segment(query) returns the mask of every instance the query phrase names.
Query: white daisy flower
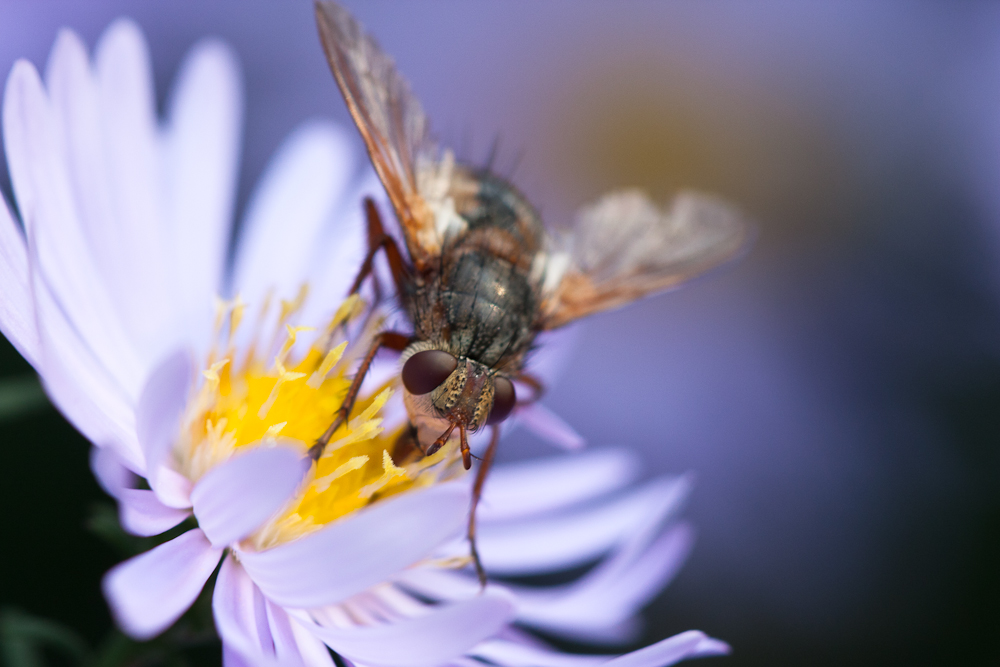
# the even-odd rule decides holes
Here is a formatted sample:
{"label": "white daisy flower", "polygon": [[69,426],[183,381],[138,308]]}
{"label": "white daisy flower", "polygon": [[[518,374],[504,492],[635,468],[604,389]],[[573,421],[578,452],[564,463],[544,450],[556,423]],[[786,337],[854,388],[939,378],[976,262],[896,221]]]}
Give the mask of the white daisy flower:
{"label": "white daisy flower", "polygon": [[[518,627],[600,644],[634,639],[639,609],[670,579],[688,552],[692,531],[676,519],[689,485],[687,478],[655,479],[635,488],[636,464],[625,452],[605,451],[496,469],[481,504],[480,551],[492,575],[518,577],[592,565],[578,580],[558,586],[490,585],[482,591],[468,566],[468,545],[461,536],[470,501],[470,484],[453,446],[420,460],[393,460],[391,443],[406,414],[392,396],[394,369],[372,374],[369,392],[314,466],[305,457],[306,449],[325,428],[347,385],[346,373],[379,325],[379,315],[355,296],[342,303],[362,249],[361,198],[379,191],[373,174],[353,178],[361,163],[341,129],[319,121],[299,129],[282,147],[252,198],[229,276],[225,270],[243,109],[238,69],[230,49],[212,40],[195,46],[183,66],[162,124],[156,118],[149,56],[139,28],[123,19],[106,30],[91,62],[79,37],[63,30],[54,46],[43,80],[28,61],[16,62],[6,83],[2,128],[22,231],[5,205],[0,207],[0,330],[37,369],[53,402],[94,445],[93,471],[119,503],[122,526],[136,535],[158,535],[190,520],[190,529],[109,571],[104,588],[118,624],[134,638],[154,637],[182,615],[217,569],[212,605],[227,665],[333,665],[329,648],[356,665],[584,665],[655,666],[729,650],[723,643],[691,630],[625,656],[574,656],[555,652]],[[557,418],[538,407],[523,420],[566,446],[579,445],[579,438]]]}

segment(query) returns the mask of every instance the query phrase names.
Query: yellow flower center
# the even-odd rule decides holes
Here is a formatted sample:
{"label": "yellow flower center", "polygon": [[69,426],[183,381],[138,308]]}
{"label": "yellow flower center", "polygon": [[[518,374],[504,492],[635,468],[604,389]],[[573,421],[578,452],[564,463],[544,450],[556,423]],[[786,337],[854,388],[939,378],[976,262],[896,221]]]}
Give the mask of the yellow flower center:
{"label": "yellow flower center", "polygon": [[[352,381],[348,373],[367,348],[381,321],[356,295],[345,301],[321,331],[311,327],[289,325],[288,321],[299,311],[307,293],[303,288],[295,302],[282,301],[276,332],[267,346],[256,341],[241,355],[232,344],[245,308],[238,296],[233,302],[219,302],[216,349],[210,352],[198,393],[189,404],[175,453],[182,473],[194,481],[242,448],[274,446],[279,441],[297,443],[304,453],[327,430]],[[377,500],[463,474],[456,448],[449,445],[432,456],[397,465],[391,454],[400,430],[383,433],[381,410],[394,391],[391,383],[371,395],[358,397],[350,421],[336,431],[302,489],[283,512],[259,529],[247,542],[256,549],[265,549],[308,533]],[[353,345],[344,339],[347,323],[366,315],[363,331]],[[266,364],[262,355],[277,348],[276,354]],[[262,306],[259,323],[265,320],[269,306]]]}

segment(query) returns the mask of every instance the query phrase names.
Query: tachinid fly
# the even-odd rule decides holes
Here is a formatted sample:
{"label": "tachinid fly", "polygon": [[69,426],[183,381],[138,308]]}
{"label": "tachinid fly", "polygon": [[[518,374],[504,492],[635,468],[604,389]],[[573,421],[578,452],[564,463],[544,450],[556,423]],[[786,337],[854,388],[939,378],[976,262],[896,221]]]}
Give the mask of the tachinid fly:
{"label": "tachinid fly", "polygon": [[[542,383],[524,372],[525,357],[538,333],[560,327],[591,313],[618,307],[644,296],[663,291],[734,257],[748,240],[748,228],[737,213],[718,199],[684,192],[664,211],[635,189],[609,193],[581,211],[570,233],[557,238],[547,233],[534,209],[514,187],[490,172],[456,163],[452,153],[434,144],[424,111],[393,63],[345,9],[334,2],[316,2],[316,14],[320,36],[333,73],[395,211],[404,241],[402,250],[385,230],[374,202],[366,200],[369,249],[352,291],[371,273],[374,254],[384,250],[396,286],[397,298],[412,322],[412,332],[384,331],[375,337],[332,425],[310,451],[317,459],[337,428],[347,421],[364,376],[379,348],[386,347],[402,352],[402,383],[411,427],[397,447],[429,454],[457,439],[466,469],[472,466],[467,434],[490,424],[493,430],[474,483],[468,535],[479,579],[486,582],[475,546],[475,509],[498,442],[499,424],[519,405],[537,400],[543,391]],[[515,396],[514,381],[531,389],[529,397]]]}

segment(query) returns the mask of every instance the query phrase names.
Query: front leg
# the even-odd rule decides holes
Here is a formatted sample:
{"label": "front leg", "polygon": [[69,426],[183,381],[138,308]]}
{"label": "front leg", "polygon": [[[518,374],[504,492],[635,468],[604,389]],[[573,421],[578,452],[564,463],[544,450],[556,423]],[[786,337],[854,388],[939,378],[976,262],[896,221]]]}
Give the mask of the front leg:
{"label": "front leg", "polygon": [[[368,251],[348,295],[357,293],[360,289],[363,282],[367,277],[373,274],[373,266],[374,258],[379,250],[384,250],[396,289],[397,295],[401,302],[405,301],[412,273],[403,256],[394,238],[386,232],[376,205],[370,197],[365,197],[364,206],[367,221]],[[380,291],[376,280],[376,291]]]}
{"label": "front leg", "polygon": [[309,450],[309,456],[314,460],[318,460],[337,429],[348,421],[350,413],[356,400],[362,383],[379,349],[383,346],[401,353],[409,345],[410,339],[409,335],[388,331],[375,336],[353,379],[343,402],[337,412],[332,424]]}
{"label": "front leg", "polygon": [[473,487],[467,532],[472,558],[481,587],[485,588],[487,581],[487,577],[476,546],[476,510],[481,497],[486,478],[493,461],[499,440],[500,430],[498,426],[493,426],[489,445],[481,461]]}

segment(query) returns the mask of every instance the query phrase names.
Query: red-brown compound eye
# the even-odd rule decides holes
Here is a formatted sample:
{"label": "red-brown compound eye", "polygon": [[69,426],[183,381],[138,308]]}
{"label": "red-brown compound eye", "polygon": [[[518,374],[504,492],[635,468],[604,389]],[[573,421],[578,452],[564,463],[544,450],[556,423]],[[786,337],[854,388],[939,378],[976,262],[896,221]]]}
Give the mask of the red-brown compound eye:
{"label": "red-brown compound eye", "polygon": [[497,424],[503,421],[509,416],[516,404],[516,396],[514,386],[510,380],[501,376],[494,377],[494,402],[489,416],[487,420],[487,424]]}
{"label": "red-brown compound eye", "polygon": [[434,390],[446,380],[457,367],[458,363],[457,359],[449,353],[441,350],[426,350],[413,354],[405,363],[401,372],[403,384],[410,393],[416,395],[426,394]]}

